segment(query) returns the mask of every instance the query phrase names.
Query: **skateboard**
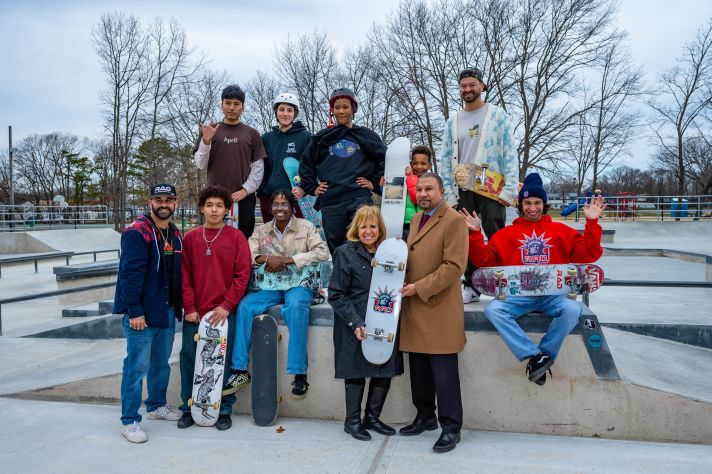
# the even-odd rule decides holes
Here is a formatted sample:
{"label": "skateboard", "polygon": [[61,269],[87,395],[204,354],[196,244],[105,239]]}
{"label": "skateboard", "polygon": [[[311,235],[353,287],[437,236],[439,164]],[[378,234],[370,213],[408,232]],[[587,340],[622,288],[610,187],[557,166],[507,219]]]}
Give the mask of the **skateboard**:
{"label": "skateboard", "polygon": [[405,242],[399,238],[388,238],[380,244],[371,263],[373,270],[365,321],[366,327],[366,339],[361,342],[364,357],[373,364],[383,364],[389,360],[394,349],[402,298],[400,291],[404,282],[408,250]]}
{"label": "skateboard", "polygon": [[250,291],[267,290],[287,290],[295,287],[316,288],[327,288],[329,283],[333,266],[331,261],[324,261],[297,269],[296,265],[288,265],[287,270],[282,272],[266,272],[264,264],[253,268],[248,288]]}
{"label": "skateboard", "polygon": [[403,230],[407,189],[405,181],[405,168],[409,165],[410,153],[410,141],[404,137],[399,137],[392,141],[387,148],[385,163],[384,180],[384,185],[382,193],[381,211],[386,227],[386,238],[401,237]]}
{"label": "skateboard", "polygon": [[276,321],[270,315],[262,314],[254,318],[252,322],[252,372],[251,393],[253,421],[256,425],[265,427],[271,425],[275,422],[278,411],[278,405],[282,398],[278,394],[278,342],[281,338],[279,334]]}
{"label": "skateboard", "polygon": [[503,175],[499,173],[492,171],[487,163],[476,164],[462,163],[457,165],[454,170],[454,179],[456,183],[461,189],[470,190],[482,195],[491,199],[497,200],[505,184]]}
{"label": "skateboard", "polygon": [[[305,196],[297,200],[300,208],[305,219],[309,220],[320,232],[324,239],[324,234],[322,228],[322,217],[321,212],[314,209],[314,204],[316,200],[316,196],[305,195]],[[299,186],[301,180],[298,174],[300,162],[296,158],[288,157],[283,160],[283,166],[289,178],[292,187]]]}
{"label": "skateboard", "polygon": [[207,320],[214,312],[210,311],[204,315],[199,324],[198,331],[194,338],[197,344],[193,380],[193,388],[191,397],[188,402],[193,420],[200,426],[212,426],[217,422],[222,398],[224,368],[226,357],[228,326],[227,320],[222,326],[211,326]]}
{"label": "skateboard", "polygon": [[472,277],[473,287],[482,293],[503,300],[508,296],[535,296],[566,295],[573,300],[579,295],[584,295],[595,291],[603,284],[604,274],[601,268],[593,264],[572,264],[507,266],[493,267],[485,267],[477,269]]}

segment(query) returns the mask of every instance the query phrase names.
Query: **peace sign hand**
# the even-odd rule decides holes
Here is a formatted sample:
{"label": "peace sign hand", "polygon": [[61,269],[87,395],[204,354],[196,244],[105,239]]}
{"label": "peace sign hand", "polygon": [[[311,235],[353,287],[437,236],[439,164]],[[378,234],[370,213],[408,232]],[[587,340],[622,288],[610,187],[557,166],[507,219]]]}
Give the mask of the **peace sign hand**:
{"label": "peace sign hand", "polygon": [[210,145],[215,134],[219,126],[219,123],[210,122],[204,125],[200,125],[200,128],[202,136],[203,143],[206,145]]}

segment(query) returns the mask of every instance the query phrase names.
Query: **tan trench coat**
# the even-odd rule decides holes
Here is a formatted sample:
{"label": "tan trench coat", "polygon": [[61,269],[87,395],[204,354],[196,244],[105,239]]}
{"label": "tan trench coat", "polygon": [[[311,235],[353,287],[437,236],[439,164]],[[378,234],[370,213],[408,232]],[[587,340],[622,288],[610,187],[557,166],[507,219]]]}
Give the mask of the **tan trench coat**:
{"label": "tan trench coat", "polygon": [[400,351],[430,354],[448,354],[462,352],[466,341],[464,330],[464,311],[460,281],[466,267],[468,248],[468,232],[464,219],[444,201],[432,217],[426,222],[422,230],[417,232],[424,212],[419,212],[413,217],[407,243],[409,250],[405,283],[415,283],[417,295],[404,298],[401,314],[400,333]]}

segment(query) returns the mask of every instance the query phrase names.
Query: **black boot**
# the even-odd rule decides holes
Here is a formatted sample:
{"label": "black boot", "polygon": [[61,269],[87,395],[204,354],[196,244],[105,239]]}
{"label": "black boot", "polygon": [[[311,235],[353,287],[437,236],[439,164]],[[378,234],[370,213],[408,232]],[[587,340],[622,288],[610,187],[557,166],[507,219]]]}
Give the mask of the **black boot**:
{"label": "black boot", "polygon": [[361,412],[361,402],[364,390],[364,384],[353,384],[346,382],[345,384],[346,416],[344,426],[344,431],[349,434],[354,438],[359,440],[366,441],[371,440],[371,435],[363,427],[360,416]]}
{"label": "black boot", "polygon": [[367,429],[372,429],[383,435],[391,436],[397,433],[395,429],[382,422],[379,418],[386,400],[387,395],[390,387],[375,386],[372,379],[369,385],[368,397],[363,422],[363,427]]}

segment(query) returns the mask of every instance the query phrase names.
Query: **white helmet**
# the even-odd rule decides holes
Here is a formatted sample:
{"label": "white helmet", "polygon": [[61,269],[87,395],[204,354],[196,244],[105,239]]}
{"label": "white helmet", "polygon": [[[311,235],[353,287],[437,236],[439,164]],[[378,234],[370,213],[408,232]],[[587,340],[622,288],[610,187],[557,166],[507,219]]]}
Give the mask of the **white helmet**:
{"label": "white helmet", "polygon": [[288,104],[294,107],[295,111],[295,118],[298,113],[299,109],[299,102],[298,98],[294,95],[288,92],[284,92],[279,94],[274,98],[273,103],[273,111],[277,109],[278,105],[283,103]]}

